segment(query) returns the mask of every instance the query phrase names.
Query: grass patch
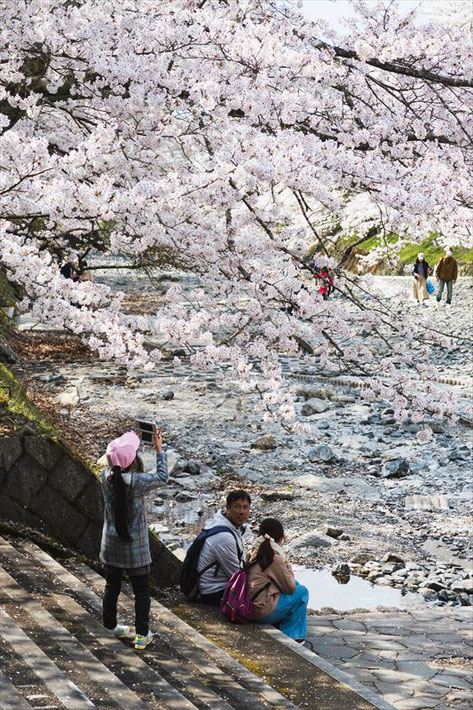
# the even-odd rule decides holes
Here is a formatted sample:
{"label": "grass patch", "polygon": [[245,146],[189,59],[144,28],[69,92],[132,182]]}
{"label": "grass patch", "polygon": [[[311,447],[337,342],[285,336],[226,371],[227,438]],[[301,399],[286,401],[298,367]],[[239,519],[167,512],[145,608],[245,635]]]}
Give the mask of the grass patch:
{"label": "grass patch", "polygon": [[4,364],[0,363],[0,436],[11,437],[28,429],[37,434],[46,437],[62,448],[69,457],[86,467],[98,478],[101,468],[94,463],[85,459],[65,441],[60,431],[54,427],[38,408],[29,399],[25,389]]}
{"label": "grass patch", "polygon": [[[29,401],[24,388],[7,368],[0,362],[0,407],[6,415],[9,424],[10,434],[20,430],[27,426],[31,427],[35,431],[43,435],[51,438],[57,442],[61,440],[60,434],[49,422],[35,406]],[[0,428],[0,433],[4,433]]]}
{"label": "grass patch", "polygon": [[[405,267],[415,263],[418,253],[422,252],[428,264],[433,268],[445,254],[445,248],[437,243],[438,233],[432,233],[420,242],[408,242],[399,250],[399,257],[400,261],[397,273],[403,273]],[[462,247],[453,247],[452,254],[459,264],[460,272],[467,274],[471,273],[473,266],[473,249],[466,249]],[[384,241],[378,236],[371,237],[360,244],[359,247],[368,252],[386,242],[389,244],[395,244],[398,239],[397,235],[388,235]]]}

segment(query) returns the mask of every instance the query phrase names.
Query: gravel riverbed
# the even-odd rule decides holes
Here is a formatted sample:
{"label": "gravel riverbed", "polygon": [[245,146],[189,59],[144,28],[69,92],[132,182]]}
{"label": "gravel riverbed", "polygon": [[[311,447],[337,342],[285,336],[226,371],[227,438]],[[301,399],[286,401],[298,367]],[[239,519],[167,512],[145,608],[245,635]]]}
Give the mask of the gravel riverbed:
{"label": "gravel riverbed", "polygon": [[[421,445],[416,437],[420,424],[395,422],[390,402],[367,403],[361,399],[358,383],[341,378],[319,378],[289,357],[282,360],[297,408],[308,427],[307,433],[290,435],[276,425],[265,425],[251,396],[242,396],[229,371],[198,372],[185,359],[177,367],[171,359],[162,362],[156,371],[128,373],[116,365],[78,356],[45,354],[38,360],[24,359],[21,375],[28,379],[34,391],[48,401],[61,421],[83,439],[84,455],[95,460],[104,451],[107,439],[139,417],[153,420],[163,427],[173,469],[169,485],[149,498],[149,516],[163,540],[179,555],[231,487],[246,487],[252,495],[252,524],[267,516],[280,518],[284,522],[291,559],[310,568],[348,564],[350,571],[382,584],[422,593],[438,605],[470,605],[473,601],[473,555],[471,547],[472,461],[473,429],[463,424],[427,422],[436,433],[433,441]],[[416,328],[420,317],[425,318],[439,330],[473,338],[471,307],[473,280],[461,277],[455,290],[453,305],[418,307],[397,296],[411,282],[401,277],[376,277],[377,286],[396,309],[409,313]],[[435,356],[441,380],[459,396],[460,410],[465,412],[472,403],[473,368],[469,341],[457,341],[450,351]],[[127,288],[130,307],[153,308],[164,296],[167,280],[157,283],[150,292],[149,281],[134,274],[114,275],[104,272],[97,276],[117,288]],[[25,316],[18,323],[27,330],[30,324]],[[63,338],[43,332],[41,337]]]}

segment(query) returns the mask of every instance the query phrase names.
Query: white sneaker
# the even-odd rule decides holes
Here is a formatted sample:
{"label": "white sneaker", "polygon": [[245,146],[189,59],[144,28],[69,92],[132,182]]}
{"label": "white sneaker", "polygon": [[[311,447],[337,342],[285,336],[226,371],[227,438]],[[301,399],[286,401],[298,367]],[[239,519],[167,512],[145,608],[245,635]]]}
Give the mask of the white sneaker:
{"label": "white sneaker", "polygon": [[137,634],[134,641],[134,648],[140,650],[144,649],[152,642],[153,638],[153,633],[150,631],[147,632],[149,633],[145,636]]}
{"label": "white sneaker", "polygon": [[122,638],[126,637],[130,635],[130,627],[126,625],[117,625],[115,628],[110,630],[113,635],[118,638]]}

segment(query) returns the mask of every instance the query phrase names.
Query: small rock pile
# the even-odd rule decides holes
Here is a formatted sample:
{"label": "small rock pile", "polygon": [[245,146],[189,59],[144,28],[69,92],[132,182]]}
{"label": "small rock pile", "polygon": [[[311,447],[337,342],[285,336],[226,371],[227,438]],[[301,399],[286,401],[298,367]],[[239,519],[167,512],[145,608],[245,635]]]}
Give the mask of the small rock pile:
{"label": "small rock pile", "polygon": [[424,569],[420,564],[413,562],[406,562],[400,557],[393,553],[389,553],[380,560],[370,560],[362,561],[359,555],[350,560],[349,570],[377,584],[390,585],[411,592],[417,592],[424,595],[428,601],[436,601],[438,606],[473,606],[473,570],[468,570],[454,563],[427,562]]}

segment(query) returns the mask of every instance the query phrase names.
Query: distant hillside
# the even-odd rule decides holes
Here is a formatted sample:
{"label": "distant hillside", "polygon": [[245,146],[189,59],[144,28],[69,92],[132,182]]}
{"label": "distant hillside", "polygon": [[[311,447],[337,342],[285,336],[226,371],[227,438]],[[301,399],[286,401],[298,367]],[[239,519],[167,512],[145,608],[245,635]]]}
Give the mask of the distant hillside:
{"label": "distant hillside", "polygon": [[[385,255],[380,254],[379,259],[373,264],[364,266],[361,257],[367,255],[375,249],[384,243],[378,235],[371,236],[361,241],[357,234],[348,236],[340,236],[332,242],[331,254],[347,269],[356,272],[368,272],[382,274],[403,274],[408,266],[414,263],[419,252],[423,252],[428,265],[434,266],[445,253],[444,248],[438,243],[436,234],[432,234],[419,243],[406,243],[399,251],[395,264],[389,264],[388,260]],[[458,247],[453,249],[453,255],[458,262],[460,274],[473,276],[473,249],[467,249]],[[398,241],[397,235],[393,235],[386,240],[393,245]]]}

